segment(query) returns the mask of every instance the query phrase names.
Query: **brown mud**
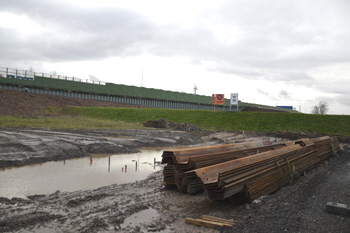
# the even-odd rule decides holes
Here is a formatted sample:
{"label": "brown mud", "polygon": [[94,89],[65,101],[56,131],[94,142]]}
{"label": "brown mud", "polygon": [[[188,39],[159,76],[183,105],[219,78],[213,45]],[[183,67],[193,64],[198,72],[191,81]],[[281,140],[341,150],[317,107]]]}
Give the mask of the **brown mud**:
{"label": "brown mud", "polygon": [[[164,189],[162,171],[153,174],[145,180],[126,184],[107,186],[92,190],[84,190],[72,192],[57,192],[46,195],[38,195],[28,196],[28,199],[15,198],[9,199],[0,197],[0,232],[161,232],[219,232],[217,230],[185,224],[185,217],[197,218],[204,214],[238,221],[234,228],[224,232],[348,232],[350,221],[349,217],[329,214],[325,212],[325,204],[330,201],[346,204],[350,204],[350,158],[349,153],[344,153],[338,157],[333,158],[312,171],[305,177],[301,177],[292,184],[284,187],[275,193],[260,199],[252,203],[239,205],[225,201],[213,201],[208,199],[204,193],[193,195],[180,194],[178,190]],[[28,141],[29,135],[32,140],[39,138],[46,143],[51,140],[50,148],[60,145],[65,145],[65,152],[69,152],[64,140],[68,141],[75,137],[75,143],[85,143],[86,152],[100,152],[105,146],[97,146],[103,141],[105,145],[114,144],[124,148],[122,153],[146,146],[193,145],[206,145],[261,140],[287,140],[271,135],[256,135],[243,138],[243,134],[236,132],[196,133],[185,131],[158,130],[125,130],[121,131],[107,130],[85,131],[56,131],[7,129],[2,131],[2,141],[4,141],[4,134],[15,135],[18,139],[16,143],[11,145],[13,151],[39,151],[21,144]],[[74,152],[66,155],[76,155],[77,148],[82,148],[83,144],[71,147]],[[42,156],[47,152],[44,146],[38,146],[43,149]],[[34,161],[30,159],[23,164]],[[108,146],[106,152],[111,152]],[[56,139],[60,142],[53,143]]]}

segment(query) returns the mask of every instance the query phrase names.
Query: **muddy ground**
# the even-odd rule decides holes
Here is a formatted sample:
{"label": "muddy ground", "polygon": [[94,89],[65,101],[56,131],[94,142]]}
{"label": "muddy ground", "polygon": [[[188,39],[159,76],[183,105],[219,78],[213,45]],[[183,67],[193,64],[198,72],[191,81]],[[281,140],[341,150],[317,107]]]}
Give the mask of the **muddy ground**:
{"label": "muddy ground", "polygon": [[66,130],[20,129],[2,128],[0,132],[0,168],[12,166],[20,166],[28,164],[41,162],[63,160],[71,158],[84,157],[90,154],[105,154],[128,153],[134,153],[138,152],[140,148],[153,147],[163,147],[175,145],[193,145],[201,142],[201,138],[193,135],[184,131],[162,130],[157,129],[141,130]]}
{"label": "muddy ground", "polygon": [[[343,152],[339,157],[332,158],[295,182],[272,194],[259,199],[252,203],[238,205],[225,201],[213,201],[208,199],[204,193],[193,195],[184,195],[175,190],[164,189],[162,172],[155,173],[144,180],[127,184],[106,186],[96,189],[71,192],[57,192],[45,195],[33,195],[25,199],[0,197],[0,232],[157,232],[161,233],[174,232],[179,233],[220,232],[217,230],[185,224],[185,217],[197,218],[203,214],[230,219],[237,221],[233,229],[227,229],[223,232],[350,232],[350,217],[325,213],[326,203],[330,201],[350,205],[350,155],[348,149],[349,139],[341,138]],[[301,138],[315,135],[290,135],[259,133],[246,133],[244,139],[241,132],[222,132],[184,131],[164,129],[134,130],[59,130],[37,129],[18,129],[2,127],[0,131],[0,167],[18,166],[46,161],[67,159],[95,153],[120,153],[133,152],[143,147],[186,145],[191,146],[219,144],[258,140],[283,140]],[[11,98],[7,97],[9,92],[0,90],[0,114],[25,115],[32,113],[40,113],[46,105],[53,106],[69,102],[69,99],[41,98],[33,93],[28,100],[38,104],[24,104],[22,109],[16,110],[16,98],[20,99],[24,93],[11,93]],[[84,101],[75,100],[78,106],[84,106]],[[98,106],[105,103],[94,103]]]}
{"label": "muddy ground", "polygon": [[[12,198],[0,198],[0,232],[158,232],[162,233],[173,232],[220,232],[217,230],[185,224],[185,217],[198,218],[203,214],[235,220],[237,223],[233,229],[224,232],[349,232],[350,218],[326,213],[325,206],[328,201],[350,204],[350,154],[344,152],[341,156],[331,159],[292,184],[285,187],[273,194],[260,199],[254,203],[237,205],[226,201],[213,201],[208,199],[204,193],[193,195],[180,194],[177,190],[164,189],[162,172],[155,173],[145,180],[127,184],[106,186],[97,189],[72,192],[56,192],[51,194],[28,196],[28,199]],[[129,130],[59,131],[31,129],[8,129],[1,129],[1,148],[0,159],[2,166],[13,165],[20,165],[48,160],[66,159],[95,152],[118,153],[130,152],[146,146],[197,145],[208,145],[224,143],[263,140],[287,140],[286,138],[258,135],[243,135],[238,132],[195,133],[191,132],[154,129],[146,130]],[[12,160],[8,160],[10,153]]]}

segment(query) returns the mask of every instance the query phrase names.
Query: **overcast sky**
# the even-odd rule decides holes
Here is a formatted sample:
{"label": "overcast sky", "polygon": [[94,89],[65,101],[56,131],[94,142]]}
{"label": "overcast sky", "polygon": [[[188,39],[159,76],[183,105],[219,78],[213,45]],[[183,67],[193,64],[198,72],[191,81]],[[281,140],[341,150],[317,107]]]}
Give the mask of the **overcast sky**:
{"label": "overcast sky", "polygon": [[170,1],[162,0],[66,0],[0,0],[0,67],[23,69],[33,68],[35,72],[57,72],[58,74],[113,83],[191,93],[195,84],[198,88],[197,93],[201,95],[222,94],[229,98],[230,93],[238,93],[240,101],[274,106],[278,105],[291,106],[304,113],[310,113],[312,107],[320,101],[326,101],[330,107],[329,114],[350,114],[350,0],[249,0],[185,0]]}

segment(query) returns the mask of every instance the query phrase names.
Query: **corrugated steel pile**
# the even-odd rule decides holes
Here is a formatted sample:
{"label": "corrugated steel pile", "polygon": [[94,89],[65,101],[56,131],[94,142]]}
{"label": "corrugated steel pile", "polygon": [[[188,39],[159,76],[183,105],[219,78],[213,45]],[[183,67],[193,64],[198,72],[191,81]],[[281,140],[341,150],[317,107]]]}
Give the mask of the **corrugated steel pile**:
{"label": "corrugated steel pile", "polygon": [[204,189],[207,193],[210,199],[219,200],[230,198],[233,200],[241,199],[247,201],[252,200],[260,196],[272,193],[318,165],[335,153],[340,150],[338,141],[336,137],[330,137],[329,136],[311,139],[304,139],[274,144],[269,141],[242,143],[215,146],[184,149],[163,152],[162,164],[166,164],[163,171],[165,187],[169,187],[176,186],[180,192],[192,194]]}
{"label": "corrugated steel pile", "polygon": [[165,187],[168,188],[176,185],[179,190],[183,193],[187,193],[192,194],[203,190],[202,186],[197,178],[192,179],[193,174],[185,173],[192,170],[217,164],[239,158],[244,157],[262,152],[279,148],[284,146],[284,144],[274,144],[269,141],[263,141],[261,142],[255,142],[231,144],[183,149],[168,151],[164,151],[162,157],[162,164],[167,164],[164,168],[164,175]]}

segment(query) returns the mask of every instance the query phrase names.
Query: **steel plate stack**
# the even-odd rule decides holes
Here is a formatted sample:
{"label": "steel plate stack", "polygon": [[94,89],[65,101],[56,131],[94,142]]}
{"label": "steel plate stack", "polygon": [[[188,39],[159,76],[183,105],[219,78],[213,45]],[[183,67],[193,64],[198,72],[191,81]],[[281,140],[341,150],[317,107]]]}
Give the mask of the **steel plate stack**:
{"label": "steel plate stack", "polygon": [[286,143],[276,143],[269,141],[261,141],[259,142],[251,142],[231,144],[211,146],[174,150],[172,151],[164,151],[162,157],[162,164],[167,164],[164,168],[163,173],[165,186],[166,188],[177,187],[180,192],[184,193],[193,194],[204,190],[197,177],[193,178],[188,172],[195,169],[209,166],[259,153],[266,151],[273,150],[286,146]]}
{"label": "steel plate stack", "polygon": [[[266,146],[267,142],[264,142],[265,146],[259,145],[254,148],[252,143],[248,144],[233,144],[225,148],[224,151],[212,151],[220,148],[192,148],[188,155],[183,149],[178,157],[176,151],[163,153],[163,162],[168,161],[168,165],[164,169],[164,178],[165,186],[174,185],[183,193],[194,193],[204,189],[207,193],[209,198],[215,200],[221,200],[225,199],[250,201],[259,197],[276,191],[285,185],[292,182],[297,178],[315,167],[331,156],[334,155],[340,151],[339,143],[336,137],[330,137],[329,136],[311,139],[304,139],[271,145]],[[208,166],[202,166],[203,163]],[[171,169],[171,172],[165,172]],[[208,149],[211,151],[207,154]],[[180,160],[180,164],[176,163]]]}

